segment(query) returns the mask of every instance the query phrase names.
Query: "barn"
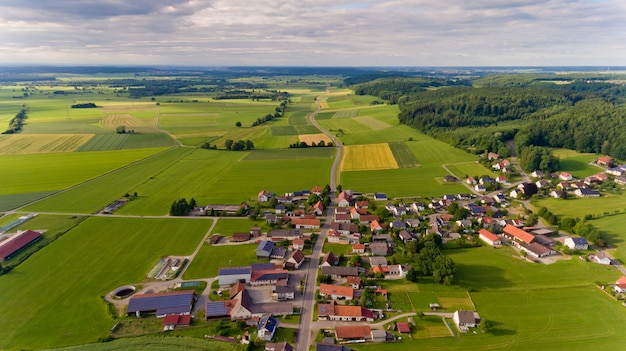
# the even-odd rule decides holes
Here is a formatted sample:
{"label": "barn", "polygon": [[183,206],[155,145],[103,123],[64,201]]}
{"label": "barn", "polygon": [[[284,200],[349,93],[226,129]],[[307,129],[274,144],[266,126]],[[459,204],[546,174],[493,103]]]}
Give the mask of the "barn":
{"label": "barn", "polygon": [[130,299],[126,314],[135,314],[139,316],[142,314],[150,314],[154,313],[158,317],[163,317],[170,314],[187,315],[191,312],[194,295],[194,290],[185,290],[180,291],[146,294],[134,296]]}

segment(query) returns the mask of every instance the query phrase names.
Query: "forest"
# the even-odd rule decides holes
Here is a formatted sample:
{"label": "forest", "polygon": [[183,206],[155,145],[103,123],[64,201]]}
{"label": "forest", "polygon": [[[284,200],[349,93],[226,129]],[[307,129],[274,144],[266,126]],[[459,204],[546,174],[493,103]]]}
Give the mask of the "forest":
{"label": "forest", "polygon": [[[526,162],[521,165],[531,171],[534,166],[551,172],[558,164],[545,147],[562,147],[582,152],[601,153],[626,161],[626,131],[624,119],[626,115],[626,86],[608,80],[588,79],[582,77],[566,78],[549,75],[510,75],[478,78],[470,88],[466,81],[431,81],[427,88],[428,79],[416,80],[392,78],[363,83],[352,86],[356,93],[365,93],[377,96],[399,105],[400,111],[398,118],[403,123],[455,146],[477,154],[489,151],[509,155],[505,142],[514,139],[517,153],[525,155]],[[524,152],[525,147],[535,146]]]}

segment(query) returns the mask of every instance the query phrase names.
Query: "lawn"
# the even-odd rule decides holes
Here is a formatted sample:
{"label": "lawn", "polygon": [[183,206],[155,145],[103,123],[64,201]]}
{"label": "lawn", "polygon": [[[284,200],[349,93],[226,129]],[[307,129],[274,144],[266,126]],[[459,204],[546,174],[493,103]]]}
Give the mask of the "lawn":
{"label": "lawn", "polygon": [[[186,280],[214,277],[218,275],[218,271],[220,267],[232,267],[247,266],[253,263],[257,262],[256,257],[257,244],[227,245],[217,245],[215,246],[205,243],[202,247],[185,273],[183,277]],[[219,232],[214,230],[213,233]]]}
{"label": "lawn", "polygon": [[0,349],[27,349],[66,346],[94,342],[100,337],[106,336],[115,322],[108,313],[101,297],[113,289],[124,284],[141,282],[154,263],[163,255],[187,255],[192,252],[208,229],[211,222],[175,219],[90,218],[27,260],[8,274],[0,277],[0,312],[3,317],[0,321]]}

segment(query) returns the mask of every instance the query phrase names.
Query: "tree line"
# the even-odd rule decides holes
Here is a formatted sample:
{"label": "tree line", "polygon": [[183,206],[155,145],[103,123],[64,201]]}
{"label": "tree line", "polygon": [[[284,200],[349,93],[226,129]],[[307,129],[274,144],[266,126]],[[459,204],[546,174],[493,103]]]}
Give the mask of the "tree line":
{"label": "tree line", "polygon": [[181,199],[174,201],[171,206],[170,211],[170,216],[186,216],[195,208],[197,204],[195,199],[191,198],[189,202],[187,202],[186,198],[181,198]]}
{"label": "tree line", "polygon": [[9,126],[7,130],[6,130],[1,134],[10,134],[17,133],[21,131],[24,123],[24,121],[27,117],[26,109],[22,108],[9,122]]}

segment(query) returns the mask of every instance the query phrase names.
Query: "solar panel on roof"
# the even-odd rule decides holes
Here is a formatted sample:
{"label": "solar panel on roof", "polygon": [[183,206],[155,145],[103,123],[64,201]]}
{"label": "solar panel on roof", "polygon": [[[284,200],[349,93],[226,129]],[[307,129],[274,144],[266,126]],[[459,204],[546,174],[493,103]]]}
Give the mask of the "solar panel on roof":
{"label": "solar panel on roof", "polygon": [[228,309],[225,305],[223,301],[218,301],[216,302],[208,302],[206,308],[206,317],[214,317],[227,315]]}

